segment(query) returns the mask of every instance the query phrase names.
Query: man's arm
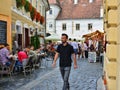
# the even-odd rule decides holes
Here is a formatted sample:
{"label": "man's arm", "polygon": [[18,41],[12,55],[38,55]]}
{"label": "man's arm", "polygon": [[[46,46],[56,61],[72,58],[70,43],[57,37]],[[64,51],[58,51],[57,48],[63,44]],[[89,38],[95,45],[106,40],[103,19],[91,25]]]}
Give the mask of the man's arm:
{"label": "man's arm", "polygon": [[77,67],[77,63],[76,56],[75,54],[72,54],[74,65],[74,69],[78,68]]}
{"label": "man's arm", "polygon": [[54,59],[52,66],[53,67],[57,66],[56,65],[56,62],[59,56],[59,54],[60,53],[56,52]]}

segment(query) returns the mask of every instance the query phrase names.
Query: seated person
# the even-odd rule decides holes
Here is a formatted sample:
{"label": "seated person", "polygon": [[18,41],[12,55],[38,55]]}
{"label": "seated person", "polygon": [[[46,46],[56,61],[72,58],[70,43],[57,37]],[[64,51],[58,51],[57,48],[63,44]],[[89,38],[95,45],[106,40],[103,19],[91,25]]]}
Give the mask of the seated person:
{"label": "seated person", "polygon": [[31,47],[29,46],[25,48],[25,50],[27,53],[30,59],[31,66],[33,67],[33,65],[37,59],[37,55],[35,51],[31,50]]}
{"label": "seated person", "polygon": [[12,57],[10,55],[10,50],[9,52],[10,48],[8,44],[6,44],[5,43],[4,48],[0,49],[0,62],[1,64],[9,66],[10,64],[10,60]]}
{"label": "seated person", "polygon": [[37,55],[35,51],[32,50],[30,46],[29,46],[25,48],[25,50],[30,58],[31,56],[32,58],[32,60],[36,60],[37,59]]}
{"label": "seated person", "polygon": [[34,45],[30,46],[30,49],[34,51],[34,46],[32,46]]}
{"label": "seated person", "polygon": [[21,61],[28,59],[28,55],[26,54],[27,53],[19,49],[17,49],[18,53],[18,60],[21,64],[23,62]]}

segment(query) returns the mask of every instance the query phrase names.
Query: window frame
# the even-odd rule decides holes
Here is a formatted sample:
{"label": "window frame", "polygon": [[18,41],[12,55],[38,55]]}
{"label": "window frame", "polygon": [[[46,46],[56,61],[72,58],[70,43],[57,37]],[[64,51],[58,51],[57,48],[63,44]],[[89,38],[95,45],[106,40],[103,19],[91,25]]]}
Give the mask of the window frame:
{"label": "window frame", "polygon": [[93,28],[93,23],[88,23],[88,30],[92,30]]}
{"label": "window frame", "polygon": [[76,31],[80,30],[80,24],[78,22],[76,25]]}
{"label": "window frame", "polygon": [[53,13],[53,12],[52,8],[50,8],[49,13],[51,16]]}
{"label": "window frame", "polygon": [[68,24],[64,23],[62,25],[62,30],[65,31],[67,30],[67,25]]}
{"label": "window frame", "polygon": [[49,23],[49,28],[52,29],[53,28],[53,24],[51,23]]}

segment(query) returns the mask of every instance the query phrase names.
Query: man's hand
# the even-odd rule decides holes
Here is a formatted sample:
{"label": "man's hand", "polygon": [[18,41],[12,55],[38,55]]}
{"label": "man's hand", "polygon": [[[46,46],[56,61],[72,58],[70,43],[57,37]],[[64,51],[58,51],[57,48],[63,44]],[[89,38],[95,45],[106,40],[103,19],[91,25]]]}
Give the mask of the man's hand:
{"label": "man's hand", "polygon": [[76,65],[74,65],[74,69],[77,69],[79,67]]}
{"label": "man's hand", "polygon": [[58,58],[59,54],[59,53],[56,52],[54,59],[52,66],[54,69],[56,66],[56,62]]}
{"label": "man's hand", "polygon": [[54,62],[53,61],[52,67],[55,68],[56,67],[56,63]]}

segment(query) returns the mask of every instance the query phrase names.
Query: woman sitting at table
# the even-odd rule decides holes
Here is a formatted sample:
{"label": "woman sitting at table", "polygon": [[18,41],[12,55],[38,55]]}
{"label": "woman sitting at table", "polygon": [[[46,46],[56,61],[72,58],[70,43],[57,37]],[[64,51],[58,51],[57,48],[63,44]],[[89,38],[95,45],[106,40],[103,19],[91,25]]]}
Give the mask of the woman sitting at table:
{"label": "woman sitting at table", "polygon": [[22,51],[21,49],[17,49],[18,53],[17,56],[18,54],[18,60],[22,65],[23,60],[29,59],[28,58],[28,54],[27,56],[26,52]]}
{"label": "woman sitting at table", "polygon": [[17,49],[17,52],[18,60],[16,60],[15,69],[16,71],[20,71],[21,70],[20,67],[22,67],[22,63],[23,61],[28,59],[28,57],[26,53],[27,52],[22,51],[21,49]]}

